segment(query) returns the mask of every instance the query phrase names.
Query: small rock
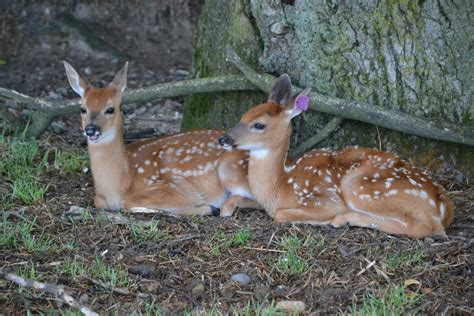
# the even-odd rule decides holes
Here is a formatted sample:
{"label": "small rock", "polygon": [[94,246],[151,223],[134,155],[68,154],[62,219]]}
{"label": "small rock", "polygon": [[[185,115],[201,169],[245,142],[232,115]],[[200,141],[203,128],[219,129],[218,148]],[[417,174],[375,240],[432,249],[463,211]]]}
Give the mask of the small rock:
{"label": "small rock", "polygon": [[50,91],[48,95],[48,98],[49,100],[58,101],[63,99],[63,96],[53,91]]}
{"label": "small rock", "polygon": [[239,273],[240,274],[236,274],[232,275],[231,280],[242,284],[247,284],[251,282],[251,280],[249,276],[245,274]]}
{"label": "small rock", "polygon": [[275,307],[280,310],[288,312],[293,312],[297,313],[302,312],[306,309],[306,304],[302,301],[278,301]]}
{"label": "small rock", "polygon": [[174,72],[175,75],[182,76],[187,76],[189,75],[189,71],[182,69],[176,69]]}
{"label": "small rock", "polygon": [[268,297],[269,297],[270,293],[270,290],[268,286],[263,285],[259,285],[255,287],[254,292],[255,298],[259,300],[263,300]]}
{"label": "small rock", "polygon": [[273,291],[273,295],[279,297],[284,297],[286,293],[287,289],[286,286],[282,285],[278,285]]}
{"label": "small rock", "polygon": [[86,67],[84,70],[84,74],[88,76],[92,75],[92,72],[90,67]]}
{"label": "small rock", "polygon": [[53,122],[51,125],[51,127],[54,133],[57,134],[63,134],[65,130],[65,127],[63,123],[61,122]]}
{"label": "small rock", "polygon": [[205,292],[205,288],[203,283],[199,283],[193,286],[192,291],[191,291],[194,296],[200,296]]}
{"label": "small rock", "polygon": [[281,36],[285,34],[289,31],[290,28],[289,27],[286,23],[280,22],[274,22],[270,27],[270,32],[277,36]]}
{"label": "small rock", "polygon": [[63,97],[68,95],[68,90],[64,87],[59,87],[61,88],[57,88],[56,91],[56,92],[62,96],[63,96]]}
{"label": "small rock", "polygon": [[135,265],[129,268],[131,274],[134,274],[139,275],[143,277],[148,278],[154,274],[155,273],[155,269],[153,266],[145,264],[138,264],[140,265]]}
{"label": "small rock", "polygon": [[137,108],[134,112],[136,115],[140,115],[145,113],[147,111],[147,107],[139,107],[141,108]]}
{"label": "small rock", "polygon": [[151,280],[146,280],[146,282],[142,281],[141,283],[140,281],[140,287],[141,291],[151,293],[155,293],[160,287],[160,282]]}

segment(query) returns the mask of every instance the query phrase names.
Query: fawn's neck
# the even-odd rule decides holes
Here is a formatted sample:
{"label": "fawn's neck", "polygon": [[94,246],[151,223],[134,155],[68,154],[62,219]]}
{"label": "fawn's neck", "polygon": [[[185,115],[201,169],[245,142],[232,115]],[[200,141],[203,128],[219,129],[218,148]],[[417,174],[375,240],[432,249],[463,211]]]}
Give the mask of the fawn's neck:
{"label": "fawn's neck", "polygon": [[91,167],[96,193],[103,196],[106,200],[110,208],[122,207],[126,192],[130,186],[131,179],[128,154],[123,140],[122,129],[119,127],[114,127],[115,131],[111,131],[106,142],[96,144],[88,143],[88,150],[91,163]]}
{"label": "fawn's neck", "polygon": [[249,173],[248,177],[250,186],[253,193],[258,202],[265,208],[269,215],[273,217],[275,209],[278,205],[278,199],[287,182],[287,178],[285,170],[285,165],[289,143],[289,135],[281,145],[282,146],[256,151],[251,151],[249,161]]}

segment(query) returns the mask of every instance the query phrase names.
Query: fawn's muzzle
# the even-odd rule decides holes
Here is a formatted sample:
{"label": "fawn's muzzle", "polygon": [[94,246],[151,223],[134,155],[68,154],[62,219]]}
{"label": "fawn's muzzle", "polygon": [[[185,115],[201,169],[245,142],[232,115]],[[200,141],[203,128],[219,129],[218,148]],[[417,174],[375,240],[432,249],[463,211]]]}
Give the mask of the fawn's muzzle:
{"label": "fawn's muzzle", "polygon": [[93,136],[97,134],[100,134],[101,130],[99,129],[101,128],[96,125],[92,124],[90,124],[86,126],[84,131],[85,131],[86,136],[92,137]]}
{"label": "fawn's muzzle", "polygon": [[233,147],[234,145],[234,141],[231,137],[226,134],[222,136],[221,136],[218,141],[221,146],[226,147]]}

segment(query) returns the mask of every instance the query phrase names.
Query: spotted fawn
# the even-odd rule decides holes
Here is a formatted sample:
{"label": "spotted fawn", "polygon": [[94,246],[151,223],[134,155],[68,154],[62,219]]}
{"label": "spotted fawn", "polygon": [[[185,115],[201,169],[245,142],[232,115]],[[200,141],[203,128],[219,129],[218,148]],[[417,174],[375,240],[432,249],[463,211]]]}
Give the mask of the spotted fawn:
{"label": "spotted fawn", "polygon": [[230,216],[236,207],[255,206],[247,178],[248,154],[239,150],[226,151],[220,147],[217,140],[224,132],[215,130],[202,130],[145,140],[128,145],[124,144],[120,106],[122,95],[126,87],[128,62],[118,73],[108,86],[101,88],[92,87],[69,63],[64,62],[68,80],[73,90],[81,96],[81,109],[82,127],[87,138],[89,155],[96,193],[94,201],[96,207],[114,210],[138,208],[149,208],[163,210],[180,215],[202,215],[215,214],[220,211],[220,216]]}
{"label": "spotted fawn", "polygon": [[249,151],[249,182],[251,190],[256,199],[277,222],[307,223],[321,225],[331,224],[335,227],[340,227],[346,224],[377,229],[392,234],[402,234],[416,238],[434,234],[444,234],[444,229],[453,222],[454,210],[453,204],[440,187],[432,181],[430,177],[416,169],[392,153],[366,148],[351,147],[338,151],[321,149],[309,151],[293,162],[286,161],[291,132],[291,119],[301,113],[302,108],[296,105],[299,97],[305,98],[309,91],[305,90],[295,99],[291,99],[292,91],[291,81],[287,75],[282,75],[276,82],[266,103],[255,106],[243,115],[239,123],[220,138],[219,142],[225,147]]}

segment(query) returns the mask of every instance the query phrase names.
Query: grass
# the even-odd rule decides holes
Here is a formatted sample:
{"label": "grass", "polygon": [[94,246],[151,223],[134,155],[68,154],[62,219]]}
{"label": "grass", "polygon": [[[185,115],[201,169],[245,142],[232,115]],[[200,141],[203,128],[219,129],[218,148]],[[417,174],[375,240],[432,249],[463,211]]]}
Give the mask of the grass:
{"label": "grass", "polygon": [[238,247],[249,247],[252,237],[252,232],[250,227],[245,227],[240,229],[232,235],[226,235],[222,230],[217,230],[211,238],[211,251],[212,255],[216,256],[220,256],[223,250]]}
{"label": "grass", "polygon": [[159,305],[156,304],[156,300],[154,298],[152,301],[147,303],[145,306],[145,314],[143,315],[150,316],[159,316],[163,315],[162,311]]}
{"label": "grass", "polygon": [[158,243],[164,240],[169,239],[169,235],[167,231],[160,229],[159,225],[159,221],[152,221],[150,225],[147,226],[135,224],[129,226],[133,240],[138,243],[147,241],[152,242]]}
{"label": "grass", "polygon": [[43,281],[45,278],[45,276],[38,273],[36,269],[35,264],[32,262],[28,262],[28,264],[19,266],[16,270],[16,272],[15,272],[18,276],[36,281]]}
{"label": "grass", "polygon": [[[0,175],[10,182],[12,189],[11,197],[18,199],[26,204],[32,204],[42,199],[50,186],[41,182],[40,178],[42,174],[46,172],[47,166],[47,160],[48,152],[41,156],[40,146],[36,140],[26,140],[24,136],[18,137],[10,137],[0,136]],[[8,205],[9,202],[5,195],[2,199],[2,205]]]}
{"label": "grass", "polygon": [[276,266],[280,272],[285,273],[296,275],[302,275],[307,270],[308,264],[306,259],[299,255],[304,245],[305,248],[312,245],[312,243],[306,239],[304,244],[301,240],[295,233],[290,235],[286,235],[281,238],[279,243],[281,248],[282,248],[286,251],[285,254],[280,255],[276,263]]}
{"label": "grass", "polygon": [[400,315],[404,313],[415,304],[422,299],[423,295],[417,292],[406,292],[403,286],[396,286],[392,285],[387,288],[377,295],[371,294],[364,295],[361,304],[353,303],[352,307],[349,310],[349,314],[354,315],[372,315],[376,316]]}
{"label": "grass", "polygon": [[123,268],[119,267],[115,268],[111,266],[104,263],[102,258],[97,257],[93,265],[89,271],[90,275],[101,280],[107,284],[112,287],[128,288],[132,285],[133,281],[129,278],[127,270]]}
{"label": "grass", "polygon": [[50,250],[54,240],[42,231],[38,233],[34,234],[35,226],[35,218],[33,221],[29,222],[25,220],[18,223],[14,223],[8,220],[7,216],[4,213],[0,225],[1,236],[0,237],[0,247],[10,249],[23,247],[28,253],[46,252]]}
{"label": "grass", "polygon": [[133,282],[129,277],[128,271],[124,268],[118,267],[113,267],[105,263],[101,257],[97,256],[96,257],[93,263],[89,264],[83,261],[78,260],[77,257],[72,258],[67,258],[61,265],[56,267],[56,273],[63,274],[68,276],[74,279],[83,276],[87,276],[98,279],[111,287],[129,288]]}
{"label": "grass", "polygon": [[393,255],[390,256],[385,259],[385,262],[389,268],[394,269],[398,269],[408,267],[410,266],[420,268],[426,263],[425,261],[423,252],[416,250],[402,250]]}
{"label": "grass", "polygon": [[75,150],[64,152],[58,149],[55,149],[54,155],[53,168],[57,170],[62,174],[67,174],[77,172],[81,170],[88,165],[89,161],[87,154],[81,153]]}

